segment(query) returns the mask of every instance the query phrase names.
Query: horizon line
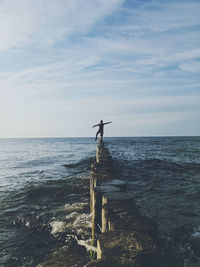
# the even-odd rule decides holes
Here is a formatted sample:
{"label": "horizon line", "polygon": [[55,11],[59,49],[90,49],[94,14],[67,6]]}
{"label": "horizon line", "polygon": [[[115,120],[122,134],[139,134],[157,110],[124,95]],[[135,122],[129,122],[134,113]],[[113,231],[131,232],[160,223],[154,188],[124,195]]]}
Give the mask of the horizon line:
{"label": "horizon line", "polygon": [[[200,135],[142,135],[140,136],[136,135],[138,136],[106,136],[103,138],[139,138],[160,137],[200,137]],[[64,137],[0,137],[0,139],[61,139],[66,138],[64,139],[75,138],[96,138],[93,136],[71,136],[66,137],[62,136]]]}

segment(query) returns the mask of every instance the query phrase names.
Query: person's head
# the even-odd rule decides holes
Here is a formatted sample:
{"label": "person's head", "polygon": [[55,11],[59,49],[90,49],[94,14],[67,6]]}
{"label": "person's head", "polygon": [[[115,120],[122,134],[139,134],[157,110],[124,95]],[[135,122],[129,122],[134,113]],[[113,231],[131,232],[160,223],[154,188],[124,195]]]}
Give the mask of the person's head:
{"label": "person's head", "polygon": [[103,123],[103,120],[101,120],[100,123]]}

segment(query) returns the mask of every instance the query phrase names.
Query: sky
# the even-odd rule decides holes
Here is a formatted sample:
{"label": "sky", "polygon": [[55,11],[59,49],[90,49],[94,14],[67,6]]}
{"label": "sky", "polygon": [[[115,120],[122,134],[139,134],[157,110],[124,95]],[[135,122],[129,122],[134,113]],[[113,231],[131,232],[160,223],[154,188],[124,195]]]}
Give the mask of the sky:
{"label": "sky", "polygon": [[0,0],[0,138],[12,137],[80,137],[95,136],[97,128],[91,128],[101,120],[114,122],[105,127],[105,136],[169,136],[200,135],[200,0],[150,0],[29,0]]}

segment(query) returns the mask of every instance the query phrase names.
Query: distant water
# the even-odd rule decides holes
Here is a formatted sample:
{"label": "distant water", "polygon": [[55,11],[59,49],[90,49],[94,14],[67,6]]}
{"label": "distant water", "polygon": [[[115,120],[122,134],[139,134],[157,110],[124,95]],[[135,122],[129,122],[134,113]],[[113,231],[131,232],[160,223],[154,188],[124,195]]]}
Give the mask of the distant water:
{"label": "distant water", "polygon": [[[56,138],[52,139],[0,139],[0,266],[10,267],[15,266],[35,266],[51,257],[54,253],[66,244],[68,236],[75,236],[81,243],[90,244],[90,231],[91,217],[89,209],[89,178],[90,164],[94,159],[96,151],[96,144],[93,138]],[[186,265],[188,259],[200,257],[200,137],[166,137],[136,138],[105,138],[105,142],[114,160],[116,177],[127,181],[132,192],[143,213],[152,217],[158,222],[159,234],[164,249],[176,261],[176,257],[184,257]]]}

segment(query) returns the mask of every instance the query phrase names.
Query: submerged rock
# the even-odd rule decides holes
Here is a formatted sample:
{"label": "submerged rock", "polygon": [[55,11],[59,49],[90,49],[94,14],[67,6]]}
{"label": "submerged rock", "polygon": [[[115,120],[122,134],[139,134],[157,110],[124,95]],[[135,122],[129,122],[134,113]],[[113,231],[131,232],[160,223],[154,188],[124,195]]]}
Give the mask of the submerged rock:
{"label": "submerged rock", "polygon": [[85,247],[84,246],[80,246],[75,239],[73,239],[68,247],[63,247],[62,250],[61,250],[53,255],[52,258],[44,263],[37,265],[37,267],[83,267],[88,261],[88,254]]}
{"label": "submerged rock", "polygon": [[[129,231],[120,230],[116,231],[108,231],[102,234],[99,238],[97,244],[97,259],[104,258],[106,259],[111,258],[118,262],[120,264],[131,264],[134,262],[146,262],[149,264],[149,259],[153,263],[152,259],[156,252],[156,245],[148,234],[140,232],[135,232]],[[155,265],[145,265],[148,266],[153,266]]]}

